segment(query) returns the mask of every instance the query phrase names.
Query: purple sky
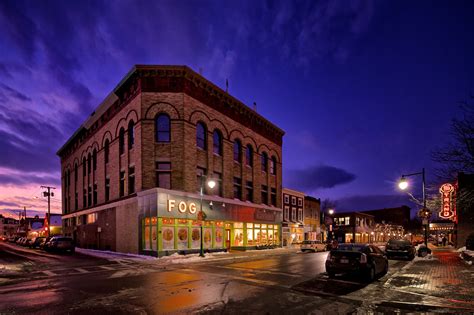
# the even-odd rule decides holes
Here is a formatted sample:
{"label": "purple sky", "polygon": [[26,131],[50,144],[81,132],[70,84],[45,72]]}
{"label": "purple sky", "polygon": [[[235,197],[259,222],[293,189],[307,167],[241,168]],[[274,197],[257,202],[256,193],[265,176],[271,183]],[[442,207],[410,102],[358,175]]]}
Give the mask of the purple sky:
{"label": "purple sky", "polygon": [[[257,102],[258,112],[286,131],[284,139],[284,185],[301,190],[318,198],[338,200],[339,209],[364,209],[397,206],[407,202],[407,197],[396,190],[395,183],[400,174],[427,169],[428,181],[435,184],[434,165],[430,158],[431,151],[449,140],[449,120],[459,114],[457,102],[468,98],[474,91],[474,3],[469,1],[215,1],[0,1],[0,210],[27,208],[45,211],[45,201],[40,199],[40,184],[60,185],[59,160],[54,153],[105,97],[134,64],[186,64],[223,88],[229,78],[230,93],[248,105]],[[59,211],[60,199],[54,197],[54,209]],[[414,193],[418,193],[422,187],[414,185]]]}

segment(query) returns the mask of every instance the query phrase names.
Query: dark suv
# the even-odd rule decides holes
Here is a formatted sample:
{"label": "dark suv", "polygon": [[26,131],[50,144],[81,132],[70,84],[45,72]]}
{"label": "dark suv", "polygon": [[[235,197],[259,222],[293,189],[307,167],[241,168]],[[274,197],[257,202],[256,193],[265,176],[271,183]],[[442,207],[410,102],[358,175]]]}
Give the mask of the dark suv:
{"label": "dark suv", "polygon": [[390,239],[386,245],[385,251],[386,253],[387,258],[400,257],[405,257],[411,260],[415,258],[416,253],[416,248],[412,245],[410,241],[406,240],[402,240]]}
{"label": "dark suv", "polygon": [[47,243],[48,245],[44,248],[48,251],[65,252],[75,253],[75,246],[74,241],[73,239],[69,237],[55,236]]}

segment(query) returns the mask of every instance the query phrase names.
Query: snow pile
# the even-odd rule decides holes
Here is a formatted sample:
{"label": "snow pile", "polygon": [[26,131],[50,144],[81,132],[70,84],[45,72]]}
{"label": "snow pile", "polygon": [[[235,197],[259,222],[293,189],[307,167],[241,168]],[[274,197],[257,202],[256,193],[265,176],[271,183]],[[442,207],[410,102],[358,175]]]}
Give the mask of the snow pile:
{"label": "snow pile", "polygon": [[193,262],[197,262],[205,260],[207,260],[218,257],[218,256],[227,255],[230,253],[228,252],[214,252],[212,253],[206,253],[204,257],[200,257],[199,254],[195,254],[181,255],[177,253],[168,256],[164,256],[160,258],[159,259],[160,262],[168,262],[172,264],[186,263]]}
{"label": "snow pile", "polygon": [[420,261],[435,260],[439,260],[436,258],[431,254],[428,254],[424,257],[422,257],[416,256],[413,261],[415,262]]}
{"label": "snow pile", "polygon": [[95,257],[99,258],[110,259],[114,259],[129,258],[139,260],[155,260],[158,258],[150,256],[142,255],[127,253],[122,253],[110,251],[106,251],[80,248],[76,247],[75,251],[78,253]]}
{"label": "snow pile", "polygon": [[466,250],[466,246],[462,247],[458,249],[457,248],[457,252],[462,252]]}

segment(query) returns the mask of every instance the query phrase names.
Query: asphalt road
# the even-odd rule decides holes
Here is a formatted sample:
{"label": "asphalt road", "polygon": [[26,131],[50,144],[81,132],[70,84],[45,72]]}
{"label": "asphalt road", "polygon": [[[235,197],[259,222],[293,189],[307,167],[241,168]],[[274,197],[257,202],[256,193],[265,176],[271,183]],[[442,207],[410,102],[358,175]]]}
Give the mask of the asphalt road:
{"label": "asphalt road", "polygon": [[391,261],[389,274],[367,286],[351,278],[328,279],[323,270],[327,253],[302,253],[295,250],[276,250],[229,253],[200,261],[195,259],[179,261],[122,259],[106,260],[79,254],[67,255],[52,254],[37,250],[32,250],[0,242],[0,314],[71,314],[112,313],[116,314],[203,313],[249,314],[256,313],[307,313],[315,311],[326,313],[352,313],[364,306],[364,297],[357,292],[379,291],[381,285],[396,271],[406,265],[406,261]]}

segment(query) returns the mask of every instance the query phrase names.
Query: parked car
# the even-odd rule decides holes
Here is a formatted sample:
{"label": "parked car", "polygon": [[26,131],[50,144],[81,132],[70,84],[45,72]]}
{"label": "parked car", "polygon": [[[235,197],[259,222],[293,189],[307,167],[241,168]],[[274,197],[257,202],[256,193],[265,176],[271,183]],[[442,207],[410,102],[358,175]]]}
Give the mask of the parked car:
{"label": "parked car", "polygon": [[58,251],[74,253],[75,251],[75,246],[73,238],[60,236],[54,236],[49,242],[47,248],[48,251],[55,251],[60,252]]}
{"label": "parked car", "polygon": [[45,240],[45,237],[36,237],[29,245],[30,248],[39,248],[41,243]]}
{"label": "parked car", "polygon": [[40,243],[39,247],[44,250],[48,250],[48,247],[50,242],[53,237],[51,236],[49,236],[45,238],[42,243]]}
{"label": "parked car", "polygon": [[304,252],[309,251],[316,252],[321,251],[325,251],[327,250],[327,246],[326,244],[321,242],[322,241],[304,240],[301,246],[301,251]]}
{"label": "parked car", "polygon": [[416,248],[412,245],[410,241],[401,239],[399,240],[394,239],[390,239],[387,243],[385,249],[386,255],[388,259],[390,259],[394,257],[405,257],[411,260],[415,258],[416,253]]}
{"label": "parked car", "polygon": [[21,245],[25,238],[26,237],[19,237],[15,242],[17,245]]}
{"label": "parked car", "polygon": [[327,257],[326,264],[325,262],[326,271],[331,278],[338,274],[355,274],[360,276],[366,281],[373,281],[377,275],[385,275],[388,271],[388,260],[384,253],[378,247],[368,244],[353,243],[349,244],[343,243],[344,244],[339,244],[337,249],[331,250]]}

